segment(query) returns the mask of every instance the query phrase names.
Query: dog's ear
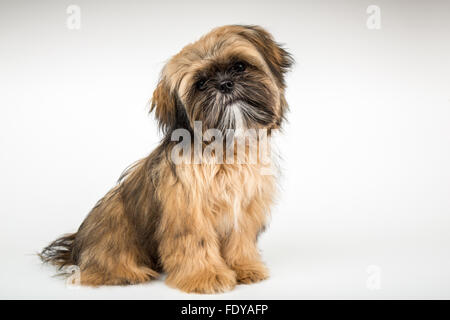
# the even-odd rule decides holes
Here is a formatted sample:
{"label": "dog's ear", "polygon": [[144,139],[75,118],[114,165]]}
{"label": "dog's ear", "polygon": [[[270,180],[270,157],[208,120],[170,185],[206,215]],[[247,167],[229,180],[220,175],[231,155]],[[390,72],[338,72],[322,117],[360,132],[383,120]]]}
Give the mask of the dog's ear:
{"label": "dog's ear", "polygon": [[284,75],[294,63],[293,57],[274,40],[271,34],[259,26],[243,26],[244,31],[239,34],[245,38],[254,45],[264,58],[280,87],[284,87]]}
{"label": "dog's ear", "polygon": [[159,123],[159,125],[163,132],[167,132],[176,125],[176,109],[177,99],[175,94],[171,92],[169,87],[164,78],[161,78],[153,94],[151,101],[151,105],[150,112],[155,111],[155,116]]}

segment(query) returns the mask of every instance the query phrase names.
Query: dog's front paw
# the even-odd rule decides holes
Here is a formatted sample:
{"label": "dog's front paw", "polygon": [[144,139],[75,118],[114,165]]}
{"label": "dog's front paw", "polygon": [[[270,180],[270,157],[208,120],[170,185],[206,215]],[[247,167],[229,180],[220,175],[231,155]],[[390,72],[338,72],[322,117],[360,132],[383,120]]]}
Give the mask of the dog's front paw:
{"label": "dog's front paw", "polygon": [[262,262],[255,262],[253,263],[248,263],[236,265],[232,267],[236,273],[236,278],[238,283],[244,284],[248,284],[258,282],[267,279],[269,276],[269,272],[267,268]]}
{"label": "dog's front paw", "polygon": [[179,275],[176,278],[169,275],[166,281],[170,285],[176,287],[181,290],[190,293],[198,293],[207,294],[218,293],[228,291],[234,288],[236,284],[236,275],[234,271],[230,269],[222,268],[218,270],[213,268],[207,269],[192,275],[185,276]]}

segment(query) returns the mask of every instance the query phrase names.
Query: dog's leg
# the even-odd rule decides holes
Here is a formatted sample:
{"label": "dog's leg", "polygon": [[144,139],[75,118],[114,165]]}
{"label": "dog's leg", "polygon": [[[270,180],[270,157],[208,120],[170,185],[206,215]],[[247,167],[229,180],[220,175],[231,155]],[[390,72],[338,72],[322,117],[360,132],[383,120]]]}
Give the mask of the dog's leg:
{"label": "dog's leg", "polygon": [[94,286],[105,285],[120,285],[141,283],[157,277],[158,273],[152,269],[144,250],[138,246],[135,228],[125,216],[123,204],[119,194],[115,192],[111,192],[95,207],[80,228],[75,239],[73,252],[78,252],[76,262],[80,268],[81,284]]}
{"label": "dog's leg", "polygon": [[163,268],[168,274],[166,281],[167,284],[186,292],[207,293],[223,292],[232,289],[236,283],[236,277],[234,271],[227,266],[220,253],[220,248],[218,238],[212,226],[208,213],[202,210],[198,203],[184,199],[182,190],[179,190],[166,198],[164,212],[162,216],[161,227],[160,255]]}
{"label": "dog's leg", "polygon": [[100,259],[94,258],[90,258],[87,263],[82,263],[81,266],[80,280],[82,285],[94,286],[109,285],[122,285],[143,283],[155,278],[159,275],[157,272],[143,265],[139,265],[131,252],[124,252],[117,256],[107,256],[103,253]]}
{"label": "dog's leg", "polygon": [[256,244],[255,238],[249,238],[247,234],[241,233],[234,231],[224,246],[223,254],[227,263],[236,273],[237,282],[247,284],[256,282],[269,278],[269,272],[261,260]]}
{"label": "dog's leg", "polygon": [[262,261],[257,246],[257,237],[264,227],[266,218],[255,199],[248,207],[239,214],[238,225],[232,230],[230,235],[225,239],[222,248],[222,254],[227,264],[236,272],[237,282],[247,284],[257,282],[268,278],[270,274]]}

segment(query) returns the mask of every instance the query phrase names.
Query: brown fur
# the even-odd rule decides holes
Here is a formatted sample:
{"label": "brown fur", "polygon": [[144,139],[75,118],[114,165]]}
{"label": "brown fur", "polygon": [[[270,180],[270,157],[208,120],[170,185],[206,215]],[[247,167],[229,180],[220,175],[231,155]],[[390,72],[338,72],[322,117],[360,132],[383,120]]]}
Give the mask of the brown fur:
{"label": "brown fur", "polygon": [[174,164],[169,157],[175,144],[170,138],[171,131],[180,127],[191,131],[194,120],[220,121],[222,111],[213,114],[205,112],[206,100],[192,89],[197,72],[204,72],[238,57],[248,60],[251,66],[242,80],[251,91],[242,93],[260,108],[261,118],[250,125],[255,128],[279,128],[287,107],[284,95],[284,84],[283,75],[292,62],[291,58],[272,38],[264,29],[254,26],[226,26],[215,29],[195,43],[187,46],[169,61],[162,73],[161,79],[153,95],[152,107],[165,135],[159,147],[148,156],[134,164],[122,175],[117,186],[98,202],[81,225],[76,233],[58,239],[43,250],[41,256],[44,261],[63,266],[74,264],[80,267],[82,284],[94,286],[103,285],[119,285],[145,282],[157,277],[160,272],[167,272],[167,284],[187,292],[209,293],[227,291],[239,283],[250,283],[266,279],[269,274],[262,261],[256,245],[258,234],[265,228],[275,192],[275,176],[261,174],[262,163],[259,158],[256,163],[222,164],[213,161],[199,164]]}

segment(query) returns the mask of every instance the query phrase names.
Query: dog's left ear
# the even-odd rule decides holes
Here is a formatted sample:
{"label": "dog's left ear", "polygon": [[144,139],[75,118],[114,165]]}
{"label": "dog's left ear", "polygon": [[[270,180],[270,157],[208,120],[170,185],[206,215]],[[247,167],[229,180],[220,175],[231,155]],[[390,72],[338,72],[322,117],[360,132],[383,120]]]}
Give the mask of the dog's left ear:
{"label": "dog's left ear", "polygon": [[170,89],[164,78],[162,77],[159,82],[153,94],[151,101],[151,105],[150,112],[155,111],[155,116],[159,123],[159,125],[163,132],[167,132],[176,125],[176,109],[177,99],[175,94],[171,93]]}
{"label": "dog's left ear", "polygon": [[293,57],[274,40],[271,34],[259,26],[243,26],[244,30],[239,34],[252,43],[258,50],[262,54],[272,73],[275,77],[280,87],[284,88],[284,75],[291,67],[294,63]]}

